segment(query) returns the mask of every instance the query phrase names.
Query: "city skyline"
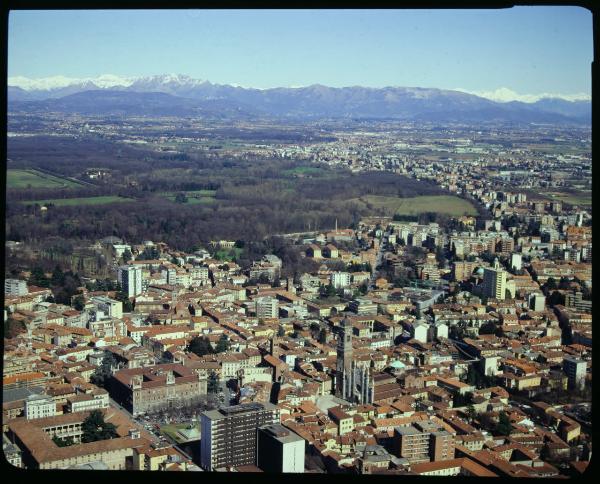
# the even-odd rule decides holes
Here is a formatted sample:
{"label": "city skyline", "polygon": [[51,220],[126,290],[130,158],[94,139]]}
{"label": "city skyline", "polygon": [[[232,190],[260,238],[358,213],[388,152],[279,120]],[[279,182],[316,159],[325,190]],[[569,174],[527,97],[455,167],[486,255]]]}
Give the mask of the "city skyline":
{"label": "city skyline", "polygon": [[502,101],[516,100],[529,101],[543,94],[574,99],[588,99],[591,91],[592,25],[590,12],[580,7],[516,7],[504,10],[315,11],[199,11],[11,11],[9,19],[8,78],[21,77],[35,79],[62,76],[69,78],[95,78],[104,74],[131,77],[176,73],[217,83],[257,88],[294,87],[316,84],[338,87],[359,85],[367,87],[408,86],[459,90]]}

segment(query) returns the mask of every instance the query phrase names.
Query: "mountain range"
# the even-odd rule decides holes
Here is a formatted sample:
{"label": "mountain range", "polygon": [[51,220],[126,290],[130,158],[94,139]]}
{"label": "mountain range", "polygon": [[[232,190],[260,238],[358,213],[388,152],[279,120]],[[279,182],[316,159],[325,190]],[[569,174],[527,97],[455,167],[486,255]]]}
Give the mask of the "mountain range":
{"label": "mountain range", "polygon": [[305,87],[260,89],[218,84],[181,75],[159,75],[139,78],[120,78],[116,76],[104,76],[94,79],[72,79],[61,77],[33,80],[25,78],[9,78],[8,95],[8,111],[79,113],[89,115],[138,115],[171,116],[266,117],[301,119],[334,118],[350,118],[393,119],[438,122],[503,122],[569,124],[591,124],[591,101],[569,101],[558,98],[545,98],[532,103],[518,102],[498,102],[461,91],[412,87],[371,88],[358,86],[335,88],[317,84]]}

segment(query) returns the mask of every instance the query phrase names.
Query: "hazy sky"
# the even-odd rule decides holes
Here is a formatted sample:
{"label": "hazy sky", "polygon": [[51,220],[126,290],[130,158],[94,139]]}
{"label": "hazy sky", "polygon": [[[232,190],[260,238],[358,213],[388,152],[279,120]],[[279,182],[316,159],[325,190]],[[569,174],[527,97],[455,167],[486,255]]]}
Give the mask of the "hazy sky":
{"label": "hazy sky", "polygon": [[184,74],[218,83],[230,83],[253,87],[297,86],[319,83],[331,86],[413,86],[488,91],[505,87],[521,93],[591,93],[590,63],[593,57],[592,14],[580,7],[517,7],[505,10],[332,10],[324,11],[224,10],[20,11],[10,11],[8,75],[36,78],[60,75],[80,78],[111,74],[122,76],[141,76],[166,73]]}

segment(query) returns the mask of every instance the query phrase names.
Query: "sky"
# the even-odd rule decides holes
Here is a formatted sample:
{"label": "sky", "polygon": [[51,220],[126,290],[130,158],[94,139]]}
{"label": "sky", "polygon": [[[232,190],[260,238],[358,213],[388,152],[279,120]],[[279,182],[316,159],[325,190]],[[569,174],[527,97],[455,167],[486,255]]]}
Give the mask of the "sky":
{"label": "sky", "polygon": [[591,64],[593,57],[592,13],[582,7],[548,7],[532,6],[498,10],[141,10],[11,11],[9,17],[8,77],[22,76],[34,79],[56,76],[90,79],[105,74],[129,77],[170,73],[183,74],[217,83],[261,88],[303,86],[317,83],[335,87],[358,85],[372,87],[397,86],[433,87],[504,96],[514,93],[533,95],[544,93],[591,94]]}

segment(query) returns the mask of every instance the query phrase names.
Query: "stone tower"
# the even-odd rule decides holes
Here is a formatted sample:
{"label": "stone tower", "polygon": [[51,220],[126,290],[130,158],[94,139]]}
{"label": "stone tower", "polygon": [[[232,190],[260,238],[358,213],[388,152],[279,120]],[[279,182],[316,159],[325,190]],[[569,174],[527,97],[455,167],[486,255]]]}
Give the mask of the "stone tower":
{"label": "stone tower", "polygon": [[353,361],[352,338],[352,324],[347,315],[342,321],[341,326],[341,330],[339,334],[337,348],[336,383],[336,396],[345,400],[351,401],[353,398]]}

